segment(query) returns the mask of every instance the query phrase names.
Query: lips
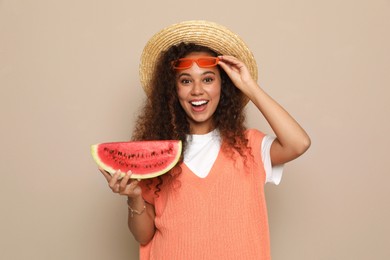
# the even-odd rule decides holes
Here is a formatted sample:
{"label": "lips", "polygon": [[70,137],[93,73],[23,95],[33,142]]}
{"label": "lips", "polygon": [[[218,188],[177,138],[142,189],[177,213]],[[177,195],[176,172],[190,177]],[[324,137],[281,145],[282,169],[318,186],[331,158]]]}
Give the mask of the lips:
{"label": "lips", "polygon": [[204,110],[209,101],[205,100],[193,100],[195,101],[190,101],[191,107],[192,105],[192,110],[198,112],[200,112]]}

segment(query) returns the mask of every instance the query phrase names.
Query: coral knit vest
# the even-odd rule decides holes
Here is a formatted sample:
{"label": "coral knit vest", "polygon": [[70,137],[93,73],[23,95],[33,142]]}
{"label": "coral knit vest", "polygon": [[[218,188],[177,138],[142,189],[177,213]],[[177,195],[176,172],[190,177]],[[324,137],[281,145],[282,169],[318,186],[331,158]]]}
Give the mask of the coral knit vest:
{"label": "coral knit vest", "polygon": [[244,159],[236,154],[234,160],[221,149],[214,164],[206,178],[198,178],[184,163],[181,165],[182,171],[178,178],[180,185],[174,188],[164,187],[157,197],[153,196],[153,192],[143,187],[143,195],[145,200],[154,205],[156,213],[155,223],[156,232],[152,240],[146,245],[140,247],[140,259],[145,260],[153,259],[164,260],[209,260],[221,259],[225,260],[234,259],[257,260],[270,259],[270,246],[267,213],[264,193],[265,173],[261,158],[261,144],[264,134],[256,130],[248,130],[246,134],[249,141],[253,157],[249,155],[245,165]]}

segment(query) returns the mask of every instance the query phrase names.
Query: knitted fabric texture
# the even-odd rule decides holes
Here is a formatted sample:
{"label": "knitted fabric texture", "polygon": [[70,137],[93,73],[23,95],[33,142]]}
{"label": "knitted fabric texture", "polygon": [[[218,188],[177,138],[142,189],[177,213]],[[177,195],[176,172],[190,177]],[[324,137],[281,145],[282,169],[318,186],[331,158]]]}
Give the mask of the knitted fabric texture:
{"label": "knitted fabric texture", "polygon": [[173,188],[165,187],[159,193],[159,197],[155,196],[153,191],[143,186],[143,196],[145,200],[154,205],[156,214],[155,222],[156,230],[154,237],[148,244],[140,246],[140,260],[165,259],[173,260],[222,259],[226,260],[233,259],[270,259],[270,246],[267,213],[264,191],[265,173],[261,157],[261,144],[264,134],[256,130],[248,130],[246,134],[253,157],[249,155],[245,165],[244,159],[237,154],[233,159],[221,149],[214,164],[206,178],[198,178],[183,162],[182,171],[178,178],[179,185]]}

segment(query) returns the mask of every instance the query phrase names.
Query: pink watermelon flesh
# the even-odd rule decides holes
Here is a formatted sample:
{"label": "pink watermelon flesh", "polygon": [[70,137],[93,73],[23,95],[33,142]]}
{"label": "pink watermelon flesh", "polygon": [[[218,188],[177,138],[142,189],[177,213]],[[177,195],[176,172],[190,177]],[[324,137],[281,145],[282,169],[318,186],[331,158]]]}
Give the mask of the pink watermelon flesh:
{"label": "pink watermelon flesh", "polygon": [[158,141],[147,141],[125,142],[99,143],[91,146],[91,152],[94,159],[98,166],[111,174],[113,174],[119,170],[124,173],[132,171],[131,179],[144,179],[157,177],[167,172],[176,165],[180,157],[182,149],[182,145],[180,140],[160,140]]}

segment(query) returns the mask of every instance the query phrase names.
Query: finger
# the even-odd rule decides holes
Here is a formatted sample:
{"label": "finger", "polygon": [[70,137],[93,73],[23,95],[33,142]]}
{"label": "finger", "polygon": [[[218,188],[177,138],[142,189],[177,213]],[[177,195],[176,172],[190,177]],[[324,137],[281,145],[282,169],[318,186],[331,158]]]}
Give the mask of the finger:
{"label": "finger", "polygon": [[252,82],[253,78],[244,62],[232,56],[221,56],[219,64],[221,67],[228,75],[236,86],[240,88],[240,85],[244,82]]}
{"label": "finger", "polygon": [[225,56],[220,56],[218,57],[220,61],[225,62],[223,63],[235,64],[239,64],[241,61],[235,57],[233,56],[223,55]]}
{"label": "finger", "polygon": [[229,63],[225,63],[224,61],[220,61],[219,66],[225,71],[229,77],[233,82],[234,83],[236,83],[235,80],[239,75],[239,71],[233,64]]}
{"label": "finger", "polygon": [[112,177],[109,182],[109,186],[114,192],[118,192],[118,187],[119,187],[118,183],[118,179],[121,173],[119,169]]}
{"label": "finger", "polygon": [[[132,180],[131,179],[132,173],[133,172],[129,171],[128,170],[126,178],[128,180],[125,185],[124,195],[130,196],[131,197],[136,195],[140,195],[141,193],[141,188],[138,186],[139,180]],[[130,179],[132,181],[129,183],[127,182],[129,181]]]}
{"label": "finger", "polygon": [[132,173],[131,172],[130,170],[129,173],[128,171],[120,181],[120,189],[123,190],[124,190],[129,183],[129,179],[130,179]]}
{"label": "finger", "polygon": [[227,63],[223,62],[225,61],[221,61],[218,63],[221,68],[227,73],[229,73],[230,69],[231,70]]}
{"label": "finger", "polygon": [[122,193],[123,195],[127,195],[129,197],[134,197],[141,194],[141,188],[142,187],[138,186],[139,181],[138,180],[134,180],[129,184],[127,185],[125,189]]}

